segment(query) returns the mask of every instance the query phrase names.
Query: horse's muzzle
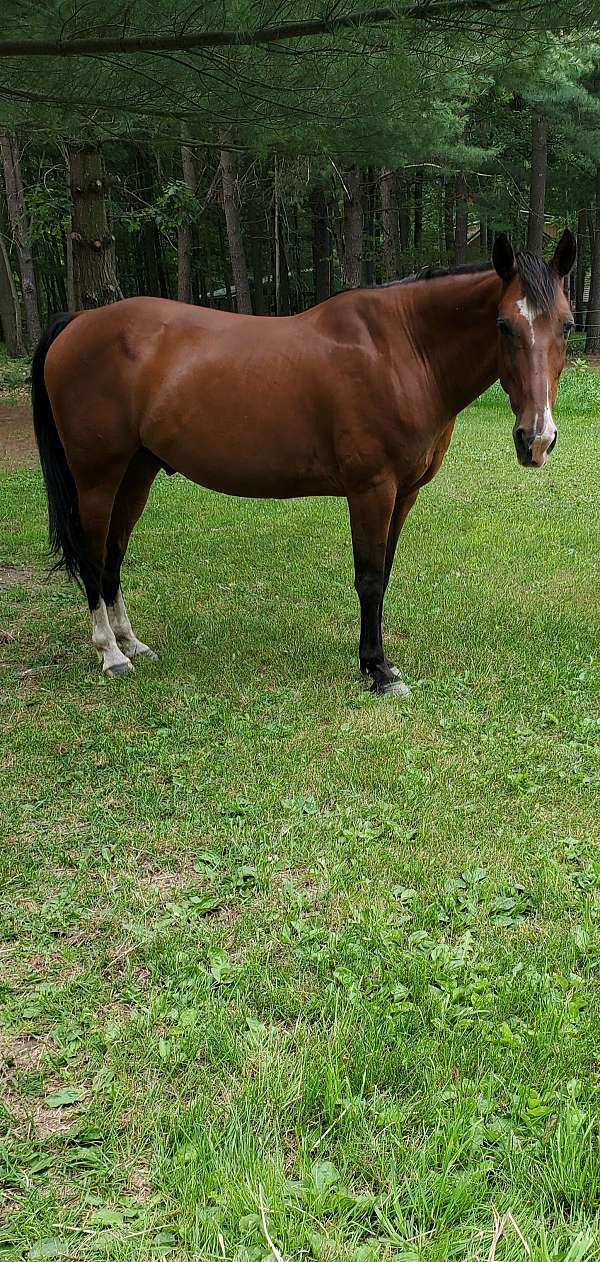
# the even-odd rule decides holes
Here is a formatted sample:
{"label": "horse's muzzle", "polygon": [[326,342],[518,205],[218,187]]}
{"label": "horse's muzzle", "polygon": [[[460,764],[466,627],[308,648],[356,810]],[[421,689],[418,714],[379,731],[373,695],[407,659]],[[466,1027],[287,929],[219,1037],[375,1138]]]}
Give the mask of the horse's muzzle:
{"label": "horse's muzzle", "polygon": [[557,439],[557,430],[553,423],[546,425],[543,431],[539,434],[529,430],[518,424],[513,428],[513,437],[518,461],[524,467],[541,467],[555,447]]}

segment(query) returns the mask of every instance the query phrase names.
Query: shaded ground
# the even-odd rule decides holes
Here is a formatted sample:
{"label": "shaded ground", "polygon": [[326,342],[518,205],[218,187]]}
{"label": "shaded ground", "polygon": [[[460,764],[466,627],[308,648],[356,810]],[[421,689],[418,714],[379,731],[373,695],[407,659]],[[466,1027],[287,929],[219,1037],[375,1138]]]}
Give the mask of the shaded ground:
{"label": "shaded ground", "polygon": [[0,468],[8,469],[35,464],[37,460],[37,452],[32,424],[31,411],[29,407],[24,405],[12,406],[0,406]]}

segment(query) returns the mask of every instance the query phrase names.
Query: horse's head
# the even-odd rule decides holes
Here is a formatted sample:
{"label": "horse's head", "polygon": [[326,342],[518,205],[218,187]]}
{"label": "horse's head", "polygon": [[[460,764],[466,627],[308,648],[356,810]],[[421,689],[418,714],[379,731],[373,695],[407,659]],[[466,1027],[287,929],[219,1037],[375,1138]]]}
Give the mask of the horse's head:
{"label": "horse's head", "polygon": [[566,229],[550,262],[530,253],[515,254],[506,235],[498,236],[493,249],[493,264],[504,284],[498,312],[499,362],[500,381],[509,398],[516,419],[513,434],[518,460],[524,466],[542,466],[556,443],[557,433],[552,413],[559,380],[565,363],[566,343],[573,324],[573,317],[560,280],[570,271],[575,259],[576,243],[573,234]]}

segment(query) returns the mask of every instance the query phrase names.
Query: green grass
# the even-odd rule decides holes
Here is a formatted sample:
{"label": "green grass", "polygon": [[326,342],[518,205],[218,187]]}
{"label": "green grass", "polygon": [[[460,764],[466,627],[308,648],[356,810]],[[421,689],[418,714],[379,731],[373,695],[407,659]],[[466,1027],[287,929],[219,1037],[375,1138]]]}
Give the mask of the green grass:
{"label": "green grass", "polygon": [[[560,445],[543,473],[524,472],[515,462],[507,404],[497,388],[461,418],[444,468],[407,519],[387,604],[388,649],[413,689],[410,703],[366,693],[356,669],[357,615],[344,504],[333,501],[239,503],[161,475],[132,545],[124,581],[135,628],[162,656],[122,681],[101,678],[80,599],[61,579],[43,579],[45,512],[39,473],[28,469],[1,478],[1,561],[13,566],[0,613],[3,844],[1,1041],[6,1091],[1,1116],[4,1257],[159,1258],[254,1262],[271,1257],[261,1217],[284,1259],[420,1262],[488,1259],[496,1212],[512,1211],[536,1262],[591,1262],[600,1249],[599,970],[600,959],[598,545],[600,377],[583,368],[567,375],[557,413]],[[498,1262],[524,1259],[522,1242],[509,1224],[496,1249]]]}

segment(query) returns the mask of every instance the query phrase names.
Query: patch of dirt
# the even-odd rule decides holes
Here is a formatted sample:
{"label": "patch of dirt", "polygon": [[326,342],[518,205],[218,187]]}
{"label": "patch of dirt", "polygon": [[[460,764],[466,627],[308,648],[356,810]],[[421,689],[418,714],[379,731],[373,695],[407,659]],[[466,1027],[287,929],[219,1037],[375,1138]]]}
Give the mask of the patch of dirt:
{"label": "patch of dirt", "polygon": [[219,907],[207,917],[204,923],[208,925],[214,925],[227,928],[231,927],[237,922],[241,915],[241,909],[239,905],[229,904],[225,903]]}
{"label": "patch of dirt", "polygon": [[[31,590],[39,586],[39,578],[31,568],[27,566],[19,566],[9,563],[0,562],[0,589],[16,585],[22,585]],[[17,638],[10,633],[6,633],[12,640]]]}
{"label": "patch of dirt", "polygon": [[41,1140],[66,1133],[71,1129],[75,1115],[73,1109],[51,1109],[41,1101],[16,1092],[11,1088],[4,1088],[2,1094],[2,1103],[13,1122],[15,1131],[19,1136],[29,1137],[34,1135]]}
{"label": "patch of dirt", "polygon": [[16,1215],[20,1207],[19,1202],[13,1194],[6,1189],[0,1189],[0,1222],[10,1223],[12,1215]]}
{"label": "patch of dirt", "polygon": [[152,1187],[148,1166],[140,1162],[131,1168],[125,1194],[132,1197],[136,1201],[144,1203],[150,1198],[152,1191]]}
{"label": "patch of dirt", "polygon": [[140,870],[137,876],[137,883],[146,889],[154,891],[161,895],[166,895],[192,885],[196,886],[200,884],[201,877],[190,862],[183,861],[178,869],[170,870],[159,868],[150,860],[140,860]]}
{"label": "patch of dirt", "polygon": [[38,1068],[45,1052],[48,1040],[46,1036],[22,1035],[11,1036],[0,1031],[0,1062],[8,1069],[23,1069],[28,1070]]}
{"label": "patch of dirt", "polygon": [[30,466],[36,464],[38,459],[30,408],[26,406],[0,406],[0,468],[13,469],[20,466]]}

